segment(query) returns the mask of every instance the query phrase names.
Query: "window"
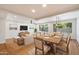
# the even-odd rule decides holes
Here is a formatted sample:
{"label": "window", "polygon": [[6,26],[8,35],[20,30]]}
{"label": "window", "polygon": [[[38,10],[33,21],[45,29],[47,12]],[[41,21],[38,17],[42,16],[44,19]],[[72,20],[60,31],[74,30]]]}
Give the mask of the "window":
{"label": "window", "polygon": [[48,24],[41,24],[43,25],[39,25],[39,30],[42,31],[48,32]]}
{"label": "window", "polygon": [[65,23],[61,22],[62,23],[54,24],[53,23],[53,28],[54,32],[58,31],[61,32],[72,33],[72,23],[70,22]]}

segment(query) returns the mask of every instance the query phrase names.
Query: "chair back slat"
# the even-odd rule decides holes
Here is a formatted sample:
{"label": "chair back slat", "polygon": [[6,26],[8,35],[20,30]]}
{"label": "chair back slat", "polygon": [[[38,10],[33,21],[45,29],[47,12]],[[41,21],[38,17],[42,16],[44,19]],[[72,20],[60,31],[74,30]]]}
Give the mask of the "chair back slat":
{"label": "chair back slat", "polygon": [[41,38],[37,37],[35,38],[34,39],[35,47],[39,49],[43,49],[43,40]]}
{"label": "chair back slat", "polygon": [[67,42],[67,46],[68,48],[70,41],[71,37],[70,34],[67,38],[66,44]]}
{"label": "chair back slat", "polygon": [[41,54],[44,54],[44,42],[41,38],[37,37],[34,37],[34,41],[35,47],[35,54],[38,54],[38,50],[39,50],[43,53]]}

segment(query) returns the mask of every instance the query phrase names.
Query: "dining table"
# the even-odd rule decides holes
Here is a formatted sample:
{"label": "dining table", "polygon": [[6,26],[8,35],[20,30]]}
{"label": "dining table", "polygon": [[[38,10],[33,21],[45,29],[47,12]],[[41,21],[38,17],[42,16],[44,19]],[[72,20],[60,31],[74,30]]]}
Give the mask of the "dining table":
{"label": "dining table", "polygon": [[59,44],[62,39],[62,37],[58,36],[48,37],[50,36],[39,36],[37,37],[41,39],[45,42],[47,42],[51,43],[52,47],[53,45],[53,51],[55,55],[56,53],[56,45]]}

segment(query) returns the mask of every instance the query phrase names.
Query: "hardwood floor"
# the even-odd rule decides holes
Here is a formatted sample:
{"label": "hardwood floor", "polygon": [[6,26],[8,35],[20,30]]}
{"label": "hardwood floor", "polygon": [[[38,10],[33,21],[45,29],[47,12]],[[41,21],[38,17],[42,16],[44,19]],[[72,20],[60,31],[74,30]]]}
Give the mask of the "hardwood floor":
{"label": "hardwood floor", "polygon": [[35,49],[34,44],[29,44],[31,45],[23,46],[23,48],[19,49],[16,54],[17,55],[35,55],[35,50],[34,52]]}
{"label": "hardwood floor", "polygon": [[[35,55],[35,49],[34,44],[31,44],[27,46],[23,46],[23,48],[18,50],[19,51],[16,51],[15,55]],[[70,41],[69,50],[69,55],[79,55],[79,45],[77,41],[76,40],[72,40]],[[46,55],[55,55],[51,53],[52,52],[50,51],[51,52]],[[60,55],[62,54],[57,54]]]}
{"label": "hardwood floor", "polygon": [[77,41],[76,40],[72,40],[70,41],[69,50],[69,55],[79,55],[79,45]]}
{"label": "hardwood floor", "polygon": [[[69,50],[69,55],[79,55],[79,45],[77,41],[76,40],[72,40],[70,41]],[[32,44],[28,45],[28,46],[21,50],[20,51],[18,54],[22,54],[29,55],[34,55],[34,44]],[[55,55],[51,53],[48,53],[50,54],[46,54],[49,55]],[[25,48],[26,48],[26,49],[25,50]],[[60,54],[59,53],[59,55],[60,55]]]}

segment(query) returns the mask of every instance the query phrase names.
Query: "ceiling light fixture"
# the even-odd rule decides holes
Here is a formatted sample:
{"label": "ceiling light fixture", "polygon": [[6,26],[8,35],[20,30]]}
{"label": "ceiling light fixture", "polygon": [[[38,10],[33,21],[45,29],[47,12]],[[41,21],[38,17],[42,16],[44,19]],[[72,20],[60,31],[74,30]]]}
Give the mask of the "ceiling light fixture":
{"label": "ceiling light fixture", "polygon": [[32,13],[35,13],[36,12],[35,9],[32,9]]}
{"label": "ceiling light fixture", "polygon": [[48,5],[44,4],[43,3],[42,7],[46,7]]}
{"label": "ceiling light fixture", "polygon": [[14,17],[16,17],[15,15]]}

